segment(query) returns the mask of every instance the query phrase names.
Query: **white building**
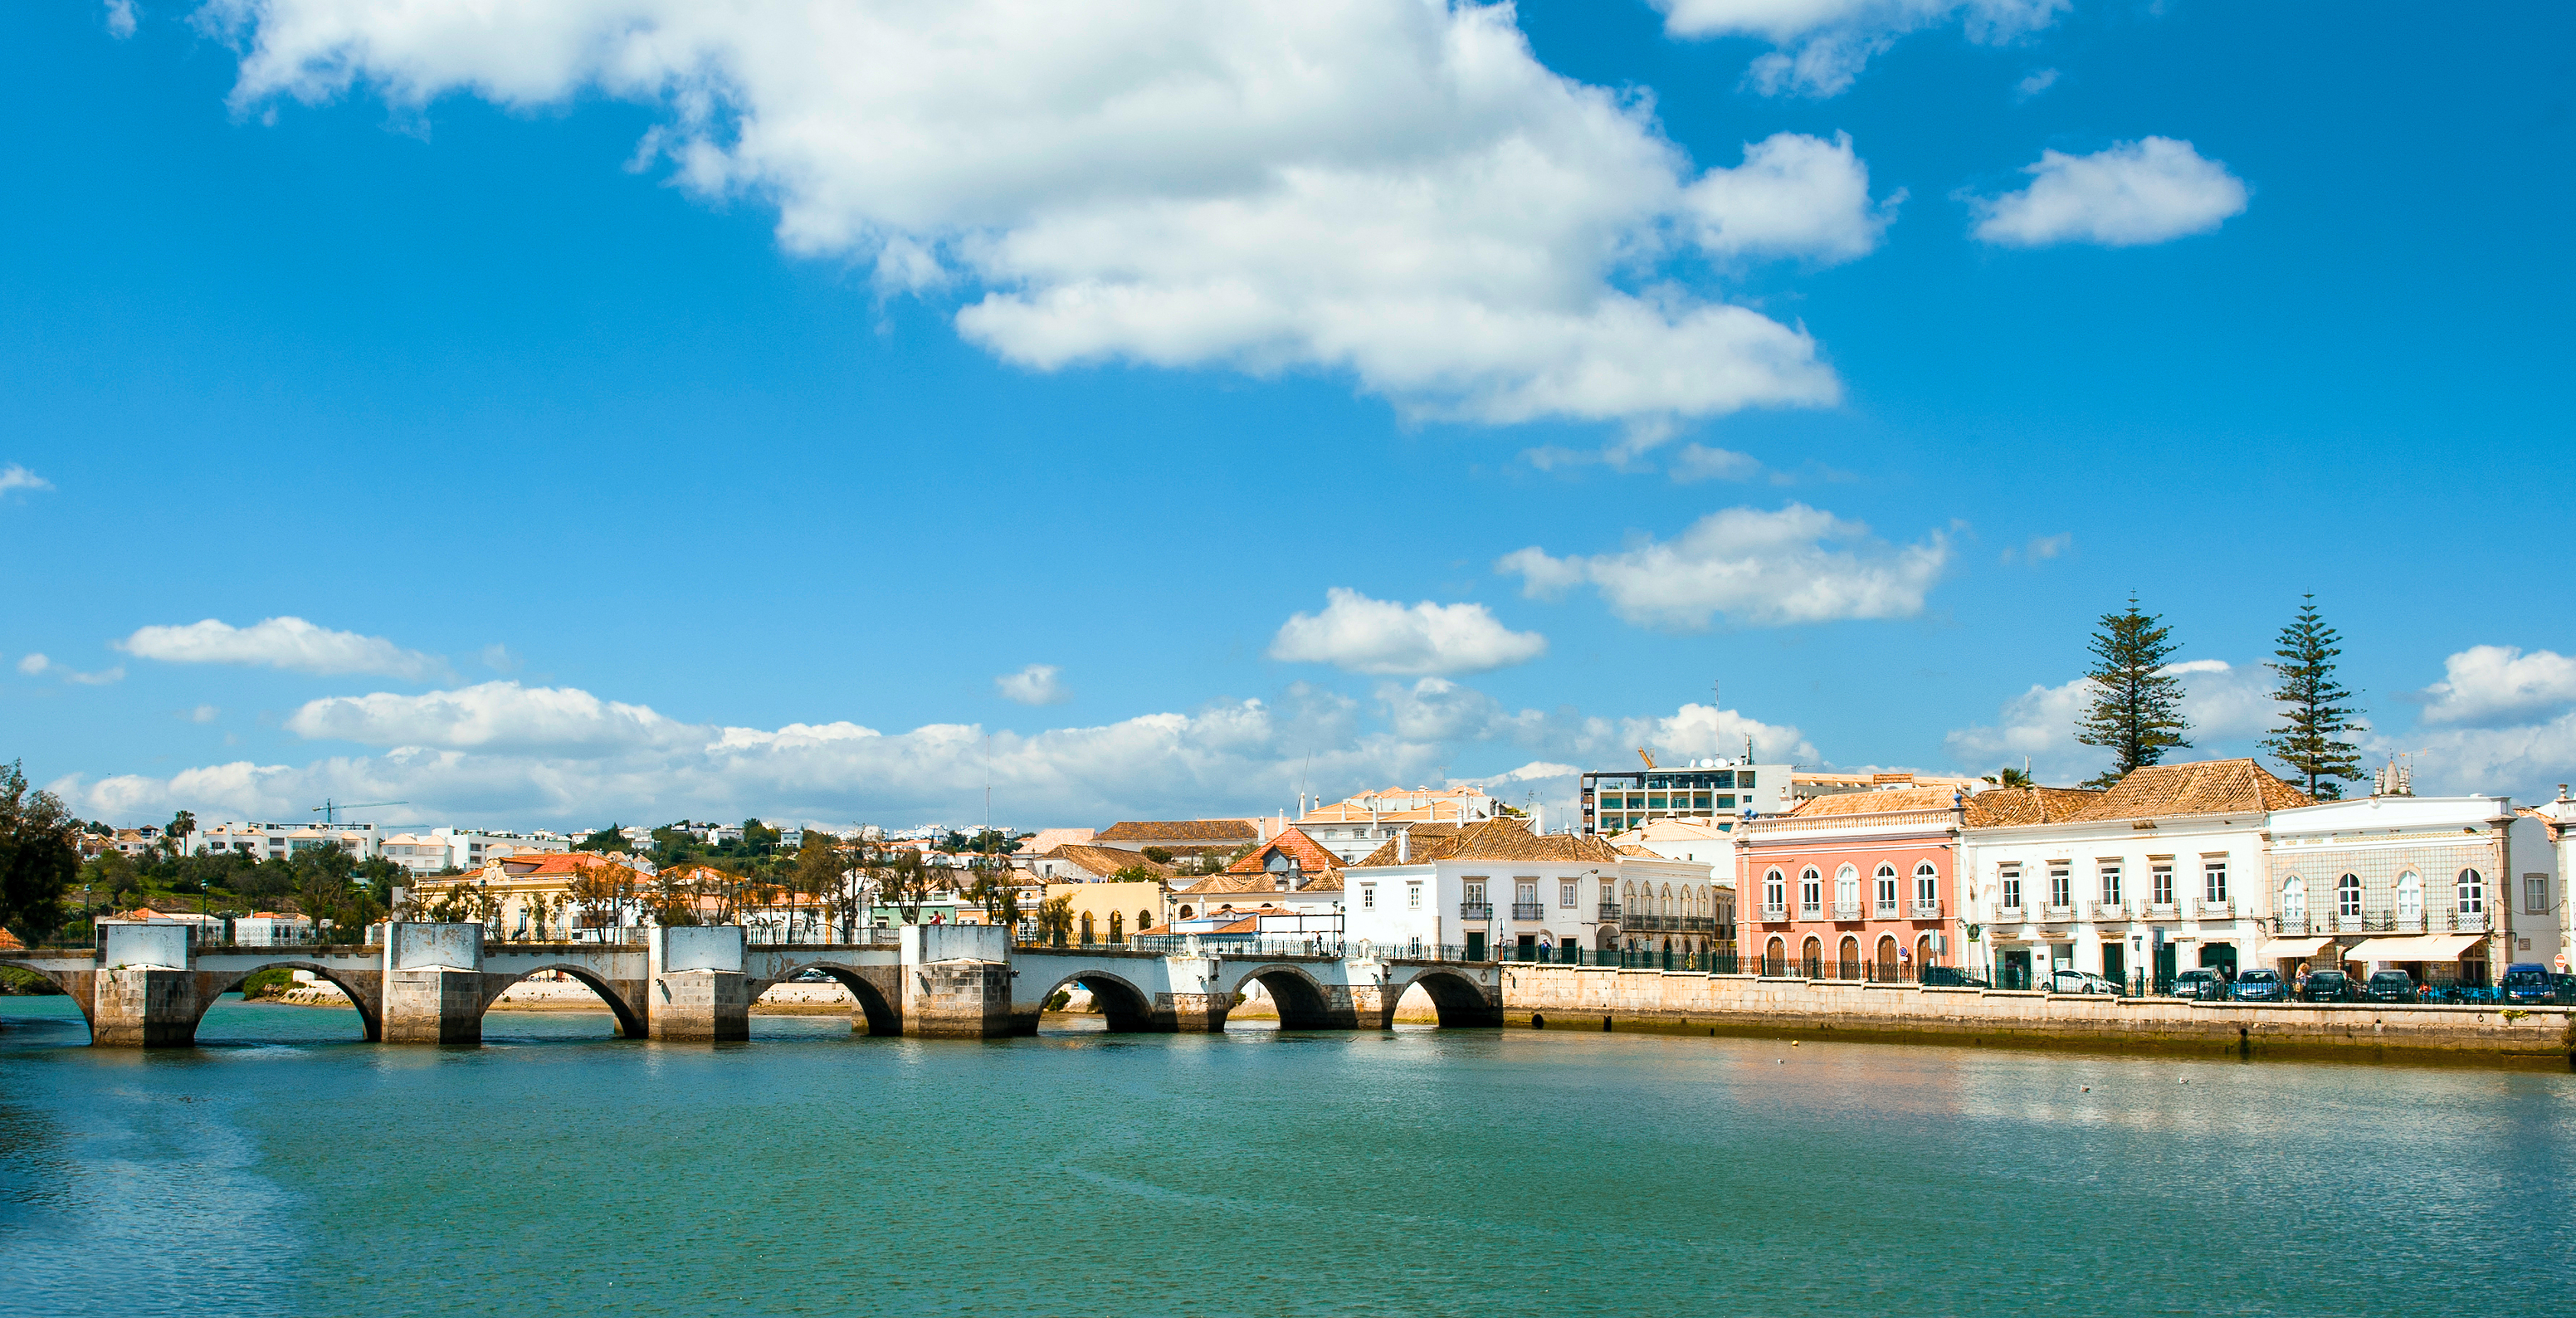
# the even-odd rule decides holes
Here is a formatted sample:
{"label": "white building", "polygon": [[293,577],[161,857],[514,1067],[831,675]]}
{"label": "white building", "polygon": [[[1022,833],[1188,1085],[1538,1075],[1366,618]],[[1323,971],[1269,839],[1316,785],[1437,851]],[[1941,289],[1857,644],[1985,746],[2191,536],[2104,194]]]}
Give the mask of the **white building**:
{"label": "white building", "polygon": [[516,855],[569,853],[572,844],[569,838],[549,832],[524,833],[473,829],[440,828],[421,833],[410,832],[395,834],[383,839],[380,854],[415,875],[435,875],[451,869],[468,872],[481,870],[489,862]]}
{"label": "white building", "polygon": [[323,825],[246,822],[229,822],[202,826],[186,840],[189,853],[200,855],[230,853],[265,860],[290,858],[294,853],[323,845],[337,845],[354,859],[369,859],[380,854],[378,825],[370,823],[342,823]]}
{"label": "white building", "polygon": [[[1566,834],[1533,834],[1520,820],[1505,818],[1467,825],[1418,825],[1402,832],[1363,862],[1343,871],[1345,938],[1381,949],[1444,946],[1462,948],[1470,959],[1496,954],[1519,959],[1567,961],[1579,950],[1606,951],[1649,940],[1680,952],[1707,952],[1716,936],[1718,896],[1709,864],[1622,853],[1601,838]],[[1632,933],[1622,919],[1632,916],[1653,925],[1648,932]]]}
{"label": "white building", "polygon": [[2260,953],[2265,964],[2284,971],[2341,966],[2359,974],[2403,968],[2420,983],[2490,984],[2509,963],[2555,963],[2566,948],[2561,849],[2566,844],[2548,809],[2518,812],[2507,797],[2391,795],[2274,811],[2268,894],[2274,932]]}
{"label": "white building", "polygon": [[2051,822],[1966,828],[1961,839],[1967,966],[1989,968],[1999,988],[2043,985],[2053,969],[2072,968],[2126,981],[2143,973],[2165,982],[2181,969],[2211,967],[2233,972],[2257,965],[2270,911],[2265,891],[2268,830],[2274,810],[2311,805],[2310,799],[2248,758],[2137,769],[2073,815]]}
{"label": "white building", "polygon": [[2556,799],[2526,812],[2543,823],[2545,839],[2552,848],[2558,877],[2554,890],[2554,921],[2557,931],[2559,952],[2551,961],[2553,969],[2566,974],[2570,969],[2570,960],[2576,960],[2576,901],[2571,901],[2567,888],[2569,880],[2576,877],[2576,799],[2571,799],[2567,784],[2559,784]]}
{"label": "white building", "polygon": [[1297,827],[1347,865],[1364,859],[1394,837],[1397,830],[1417,824],[1466,825],[1503,816],[1502,803],[1477,786],[1438,789],[1390,787],[1362,792],[1328,805],[1319,796],[1310,801],[1301,794]]}

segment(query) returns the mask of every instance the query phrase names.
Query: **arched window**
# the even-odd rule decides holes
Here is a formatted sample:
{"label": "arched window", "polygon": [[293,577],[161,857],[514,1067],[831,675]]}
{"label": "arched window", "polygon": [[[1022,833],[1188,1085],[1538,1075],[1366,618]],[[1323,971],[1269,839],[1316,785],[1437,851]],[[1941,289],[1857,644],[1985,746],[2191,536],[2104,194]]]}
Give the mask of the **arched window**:
{"label": "arched window", "polygon": [[1111,943],[1124,941],[1124,920],[1123,913],[1113,911],[1109,916],[1108,923],[1108,936]]}
{"label": "arched window", "polygon": [[1803,915],[1813,916],[1822,913],[1822,880],[1820,871],[1813,867],[1806,867],[1801,874],[1801,906]]}
{"label": "arched window", "polygon": [[2412,870],[2400,874],[2396,896],[2396,915],[2403,928],[2407,925],[2420,926],[2424,915],[2424,898],[2422,877]]}
{"label": "arched window", "polygon": [[2346,873],[2339,878],[2337,885],[2337,911],[2339,916],[2356,917],[2362,915],[2362,883],[2356,874]]}
{"label": "arched window", "polygon": [[2462,869],[2457,876],[2457,911],[2463,915],[2483,914],[2485,910],[2485,900],[2482,876],[2475,869]]}
{"label": "arched window", "polygon": [[[1858,916],[1861,900],[1859,877],[1856,868],[1848,864],[1838,867],[1835,892],[1836,914],[1840,917],[1849,918]],[[1845,960],[1856,960],[1856,955]]]}
{"label": "arched window", "polygon": [[1939,899],[1938,870],[1930,861],[1919,862],[1914,871],[1915,891],[1914,900],[1917,907],[1929,911],[1937,911]]}
{"label": "arched window", "polygon": [[2303,923],[2306,915],[2304,879],[2293,874],[2284,881],[2280,897],[2280,916],[2285,923]]}
{"label": "arched window", "polygon": [[1135,926],[1136,930],[1141,933],[1153,926],[1153,920],[1150,912],[1140,909]]}
{"label": "arched window", "polygon": [[1668,916],[1676,913],[1677,909],[1674,905],[1673,893],[1670,886],[1666,885],[1660,894],[1657,907],[1658,914]]}
{"label": "arched window", "polygon": [[1187,905],[1185,905],[1179,908],[1178,917],[1184,921],[1193,918],[1193,908]]}
{"label": "arched window", "polygon": [[1082,943],[1086,945],[1092,944],[1096,941],[1093,915],[1086,911],[1081,917],[1080,924],[1080,938]]}
{"label": "arched window", "polygon": [[1785,876],[1779,868],[1772,868],[1767,871],[1764,879],[1763,904],[1766,910],[1785,911],[1786,905]]}
{"label": "arched window", "polygon": [[[1880,914],[1892,916],[1896,913],[1899,900],[1899,885],[1897,871],[1892,864],[1882,863],[1875,872],[1875,902]],[[1893,961],[1892,952],[1887,960]]]}

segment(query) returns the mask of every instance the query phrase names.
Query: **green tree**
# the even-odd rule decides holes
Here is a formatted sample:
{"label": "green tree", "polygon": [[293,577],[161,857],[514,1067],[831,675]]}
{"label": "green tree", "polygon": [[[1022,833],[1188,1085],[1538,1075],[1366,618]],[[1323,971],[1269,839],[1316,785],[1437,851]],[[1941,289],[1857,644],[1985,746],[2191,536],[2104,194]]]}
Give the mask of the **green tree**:
{"label": "green tree", "polygon": [[1985,776],[1984,780],[2005,788],[2027,788],[2035,785],[2035,781],[2029,773],[2022,768],[2008,766],[2001,769],[1997,774]]}
{"label": "green tree", "polygon": [[192,812],[180,809],[174,816],[165,831],[165,837],[169,844],[170,853],[174,856],[186,855],[187,839],[196,831],[196,819]]}
{"label": "green tree", "polygon": [[2291,769],[2292,779],[2304,779],[2307,792],[2318,799],[2339,799],[2343,792],[2339,781],[2363,777],[2358,747],[2341,738],[2356,726],[2353,693],[2339,684],[2334,661],[2341,654],[2339,633],[2324,623],[2309,593],[2297,617],[2279,633],[2274,660],[2266,663],[2280,681],[2272,696],[2281,706],[2281,723],[2260,744]]}
{"label": "green tree", "polygon": [[81,826],[52,792],[30,789],[20,762],[14,762],[0,773],[0,925],[31,944],[56,931],[64,921],[63,899],[82,868],[76,839]]}
{"label": "green tree", "polygon": [[1037,919],[1041,940],[1046,944],[1059,947],[1067,945],[1074,923],[1073,898],[1069,894],[1046,898],[1038,906]]}
{"label": "green tree", "polygon": [[2160,616],[2143,614],[2134,595],[2123,612],[2105,614],[2089,645],[2096,663],[2085,675],[2094,685],[2094,701],[2077,725],[2076,741],[2113,750],[2115,766],[2083,785],[2106,788],[2136,769],[2159,764],[2167,751],[2191,745],[2183,735],[2190,727],[2180,708],[2184,690],[2179,678],[2164,671],[2177,648]]}
{"label": "green tree", "polygon": [[621,831],[621,825],[613,823],[607,827],[594,832],[575,845],[574,849],[588,852],[601,853],[627,850],[627,842]]}

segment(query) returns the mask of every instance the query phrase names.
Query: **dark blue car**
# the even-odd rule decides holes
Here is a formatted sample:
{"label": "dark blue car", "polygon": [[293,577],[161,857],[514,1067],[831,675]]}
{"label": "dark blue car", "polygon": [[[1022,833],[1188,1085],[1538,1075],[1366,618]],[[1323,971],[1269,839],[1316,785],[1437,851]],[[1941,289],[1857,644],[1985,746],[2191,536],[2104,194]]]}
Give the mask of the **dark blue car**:
{"label": "dark blue car", "polygon": [[2287,988],[2282,976],[2276,971],[2265,969],[2251,969],[2240,974],[2229,988],[2229,995],[2233,1000],[2247,1002],[2280,1002],[2287,998]]}
{"label": "dark blue car", "polygon": [[2498,985],[2507,1001],[2517,1002],[2539,1002],[2552,1000],[2556,994],[2556,986],[2546,966],[2538,963],[2516,963],[2508,966]]}

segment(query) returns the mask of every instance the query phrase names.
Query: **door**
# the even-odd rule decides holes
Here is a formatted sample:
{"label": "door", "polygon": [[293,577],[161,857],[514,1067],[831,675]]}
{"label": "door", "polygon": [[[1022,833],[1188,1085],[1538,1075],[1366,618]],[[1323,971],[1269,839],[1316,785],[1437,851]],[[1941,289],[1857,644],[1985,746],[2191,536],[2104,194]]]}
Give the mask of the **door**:
{"label": "door", "polygon": [[1538,945],[1537,936],[1533,934],[1519,935],[1517,942],[1518,955],[1517,959],[1524,962],[1534,962],[1538,960]]}
{"label": "door", "polygon": [[1487,934],[1481,931],[1473,931],[1465,934],[1465,960],[1472,962],[1481,962],[1486,960]]}
{"label": "door", "polygon": [[2153,949],[2153,972],[2155,983],[2152,991],[2160,993],[2169,991],[2177,973],[2177,947],[2173,944],[2165,944]]}
{"label": "door", "polygon": [[2027,989],[2031,987],[2032,972],[2031,951],[2026,948],[2005,949],[2002,954],[2002,982],[1998,987],[2006,989]]}
{"label": "door", "polygon": [[2114,983],[2125,983],[2125,948],[2118,944],[2104,944],[2102,948],[2102,976]]}

